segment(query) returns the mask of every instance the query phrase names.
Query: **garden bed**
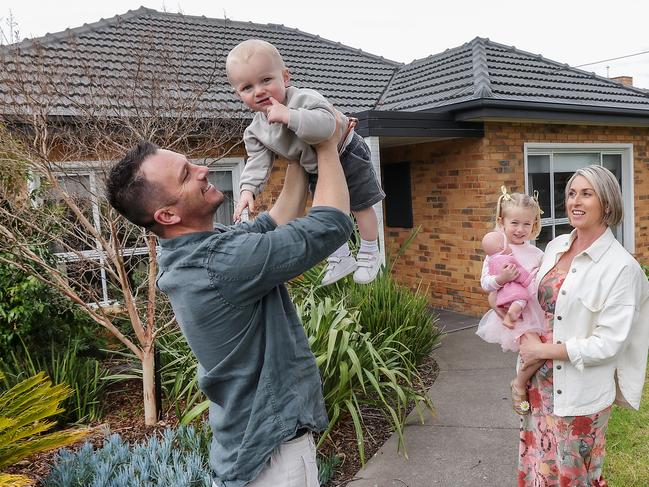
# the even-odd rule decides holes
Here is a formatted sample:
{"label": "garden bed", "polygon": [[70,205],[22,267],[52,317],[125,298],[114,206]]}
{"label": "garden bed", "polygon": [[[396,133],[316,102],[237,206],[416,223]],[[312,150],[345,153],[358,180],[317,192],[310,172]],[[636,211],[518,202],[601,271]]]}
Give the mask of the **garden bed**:
{"label": "garden bed", "polygon": [[[141,397],[141,385],[136,381],[121,383],[121,390],[109,393],[108,399],[107,414],[102,422],[90,426],[92,431],[85,441],[91,441],[96,448],[101,446],[107,432],[119,434],[124,440],[133,443],[140,442],[155,434],[161,433],[165,428],[178,426],[178,419],[172,414],[167,415],[156,426],[145,426]],[[355,475],[361,467],[361,463],[356,445],[356,435],[351,418],[343,418],[332,431],[331,438],[318,450],[328,456],[334,453],[339,456],[341,461],[327,487],[337,487],[346,485]],[[363,405],[362,412],[365,434],[365,454],[368,461],[392,434],[389,423],[379,410]],[[52,451],[32,456],[8,469],[9,473],[29,475],[34,480],[37,487],[42,486],[40,479],[48,474],[56,452]],[[418,368],[425,387],[430,388],[435,380],[438,370],[435,361],[428,357]],[[80,442],[73,447],[79,448],[84,442]],[[411,403],[410,410],[415,405]]]}

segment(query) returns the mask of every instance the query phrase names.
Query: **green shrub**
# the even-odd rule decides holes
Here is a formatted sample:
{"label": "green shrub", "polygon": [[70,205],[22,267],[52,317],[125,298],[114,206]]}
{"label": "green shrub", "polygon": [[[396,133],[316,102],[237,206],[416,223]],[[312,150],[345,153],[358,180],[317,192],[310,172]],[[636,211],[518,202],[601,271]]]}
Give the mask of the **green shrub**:
{"label": "green shrub", "polygon": [[365,462],[364,447],[364,434],[361,405],[369,404],[378,408],[385,416],[399,436],[399,446],[403,446],[403,426],[410,401],[422,401],[426,406],[432,407],[424,391],[419,392],[416,387],[417,373],[414,365],[402,356],[393,334],[382,333],[373,337],[363,329],[359,322],[358,311],[349,311],[343,301],[334,302],[329,298],[317,301],[313,295],[297,305],[298,313],[306,330],[310,346],[320,370],[329,420],[328,428],[320,438],[320,445],[325,440],[340,418],[347,414],[353,421],[361,463]]}
{"label": "green shrub", "polygon": [[645,274],[649,280],[649,265],[643,265],[641,266],[645,273]]}
{"label": "green shrub", "polygon": [[[61,403],[71,393],[65,384],[53,386],[43,372],[20,382],[14,386],[0,393],[0,470],[1,470],[32,454],[56,448],[73,443],[84,437],[88,432],[80,430],[67,430],[50,433],[45,433],[57,423],[48,419],[62,412]],[[19,482],[20,478],[14,477],[4,479]],[[4,378],[0,372],[0,379]]]}
{"label": "green shrub", "polygon": [[[21,341],[28,347],[33,355],[48,354],[51,346],[64,346],[70,335],[81,336],[89,343],[98,343],[95,332],[96,327],[91,323],[90,319],[71,302],[55,290],[14,266],[0,263],[0,334],[0,357],[6,357],[10,351],[20,347]],[[41,253],[47,252],[41,249]]]}
{"label": "green shrub", "polygon": [[87,443],[75,453],[65,450],[60,451],[55,459],[53,468],[43,482],[45,487],[79,487],[108,485],[112,487],[171,486],[196,487],[212,487],[208,455],[210,450],[211,432],[206,422],[200,429],[182,426],[176,429],[167,428],[160,437],[155,436],[142,443],[131,445],[115,433],[106,439],[102,448],[94,450],[92,444]]}
{"label": "green shrub", "polygon": [[419,290],[414,292],[396,282],[389,273],[382,271],[373,283],[365,285],[355,284],[349,277],[328,286],[319,285],[325,270],[323,266],[316,266],[291,282],[289,288],[294,301],[298,303],[311,296],[318,300],[330,298],[336,301],[343,301],[348,310],[359,310],[359,320],[364,330],[369,332],[372,338],[388,335],[393,337],[397,349],[407,361],[419,364],[440,342],[441,334],[437,326],[437,319],[430,309],[425,294]]}
{"label": "green shrub", "polygon": [[26,377],[34,375],[40,371],[46,371],[49,376],[55,384],[66,384],[71,390],[71,394],[63,401],[63,410],[57,417],[61,424],[93,421],[101,418],[104,393],[107,385],[107,372],[96,358],[84,356],[80,343],[80,339],[68,338],[67,345],[60,348],[52,347],[48,356],[32,354],[24,343],[21,352],[10,352],[9,357],[0,361],[0,365],[5,375],[4,382],[7,387],[14,385]]}
{"label": "green shrub", "polygon": [[433,315],[424,294],[418,291],[414,292],[400,285],[386,273],[382,273],[371,284],[362,286],[351,286],[347,291],[345,302],[351,308],[360,310],[360,321],[364,330],[369,332],[371,336],[380,338],[382,334],[392,335],[398,345],[397,349],[409,360],[417,364],[430,354],[431,350],[440,342],[441,334],[437,327],[437,318]]}

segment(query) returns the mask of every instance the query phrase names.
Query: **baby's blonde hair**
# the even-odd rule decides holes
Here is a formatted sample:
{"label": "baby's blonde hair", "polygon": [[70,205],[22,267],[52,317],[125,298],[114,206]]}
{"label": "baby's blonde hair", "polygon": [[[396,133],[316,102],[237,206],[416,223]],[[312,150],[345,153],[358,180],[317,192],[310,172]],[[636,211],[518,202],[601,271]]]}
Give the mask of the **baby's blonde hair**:
{"label": "baby's blonde hair", "polygon": [[508,209],[515,208],[523,208],[528,209],[534,214],[534,220],[530,234],[530,239],[534,241],[541,231],[541,216],[542,212],[539,205],[537,197],[533,197],[527,194],[515,193],[508,193],[505,186],[501,186],[501,194],[497,201],[496,212],[496,228],[499,229],[499,221],[503,219]]}
{"label": "baby's blonde hair", "polygon": [[260,39],[249,39],[240,43],[230,51],[226,59],[226,73],[229,75],[231,67],[236,63],[247,63],[253,55],[259,53],[267,55],[279,68],[284,69],[286,68],[283,58],[275,46],[268,42]]}

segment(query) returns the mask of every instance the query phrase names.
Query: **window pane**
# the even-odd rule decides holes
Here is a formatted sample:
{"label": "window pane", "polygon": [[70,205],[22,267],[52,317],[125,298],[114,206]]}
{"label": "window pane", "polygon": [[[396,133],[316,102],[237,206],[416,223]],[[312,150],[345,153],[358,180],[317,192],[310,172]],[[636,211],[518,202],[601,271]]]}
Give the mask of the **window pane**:
{"label": "window pane", "polygon": [[593,164],[600,165],[600,155],[597,151],[593,153],[554,153],[554,168],[555,172],[558,171],[574,173],[578,169]]}
{"label": "window pane", "polygon": [[534,191],[538,191],[539,197],[539,203],[542,210],[544,218],[551,218],[550,169],[550,155],[530,155],[528,158],[528,172],[530,188],[530,194],[534,194]]}
{"label": "window pane", "polygon": [[234,206],[233,190],[232,175],[231,171],[210,171],[208,179],[215,187],[224,194],[225,199],[222,205],[217,210],[215,216],[214,223],[221,223],[225,225],[231,225],[232,221]]}
{"label": "window pane", "polygon": [[603,166],[611,171],[616,177],[621,187],[621,172],[622,158],[621,154],[602,154],[602,160]]}
{"label": "window pane", "polygon": [[[94,249],[96,245],[93,237],[75,215],[71,208],[64,202],[62,194],[56,189],[50,188],[45,195],[46,204],[52,205],[53,209],[58,213],[55,218],[59,221],[60,241],[53,244],[51,250],[55,252],[64,252],[72,250],[87,250]],[[92,203],[90,187],[90,177],[86,175],[71,174],[59,178],[61,189],[70,196],[73,202],[90,222],[95,224],[92,209]]]}
{"label": "window pane", "polygon": [[545,226],[541,228],[541,232],[540,233],[535,241],[535,244],[539,249],[544,250],[548,242],[552,240],[552,227],[551,225]]}
{"label": "window pane", "polygon": [[555,227],[555,237],[565,234],[571,233],[573,229],[572,225],[565,223],[567,224],[563,224],[557,225]]}
{"label": "window pane", "polygon": [[[602,159],[603,166],[610,170],[615,176],[621,188],[622,188],[622,169],[621,171],[622,163],[622,154],[603,154]],[[623,241],[623,232],[624,226],[622,221],[620,224],[615,227],[611,227],[611,229],[617,239],[621,242]]]}

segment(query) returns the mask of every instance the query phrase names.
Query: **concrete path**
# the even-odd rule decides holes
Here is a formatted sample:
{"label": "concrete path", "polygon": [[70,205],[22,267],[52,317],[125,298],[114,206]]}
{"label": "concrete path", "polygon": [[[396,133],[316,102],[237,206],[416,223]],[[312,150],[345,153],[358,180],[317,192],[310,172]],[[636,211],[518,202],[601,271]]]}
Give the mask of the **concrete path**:
{"label": "concrete path", "polygon": [[503,353],[498,345],[487,344],[475,335],[476,319],[440,310],[440,325],[446,333],[441,346],[432,353],[441,371],[429,394],[436,408],[436,417],[427,417],[423,426],[414,410],[410,416],[405,431],[405,439],[409,460],[396,451],[397,439],[394,434],[357,475],[357,480],[347,483],[348,487],[507,487],[516,485],[516,467],[518,443],[518,427],[520,420],[510,408],[509,383],[514,374],[515,354]]}

